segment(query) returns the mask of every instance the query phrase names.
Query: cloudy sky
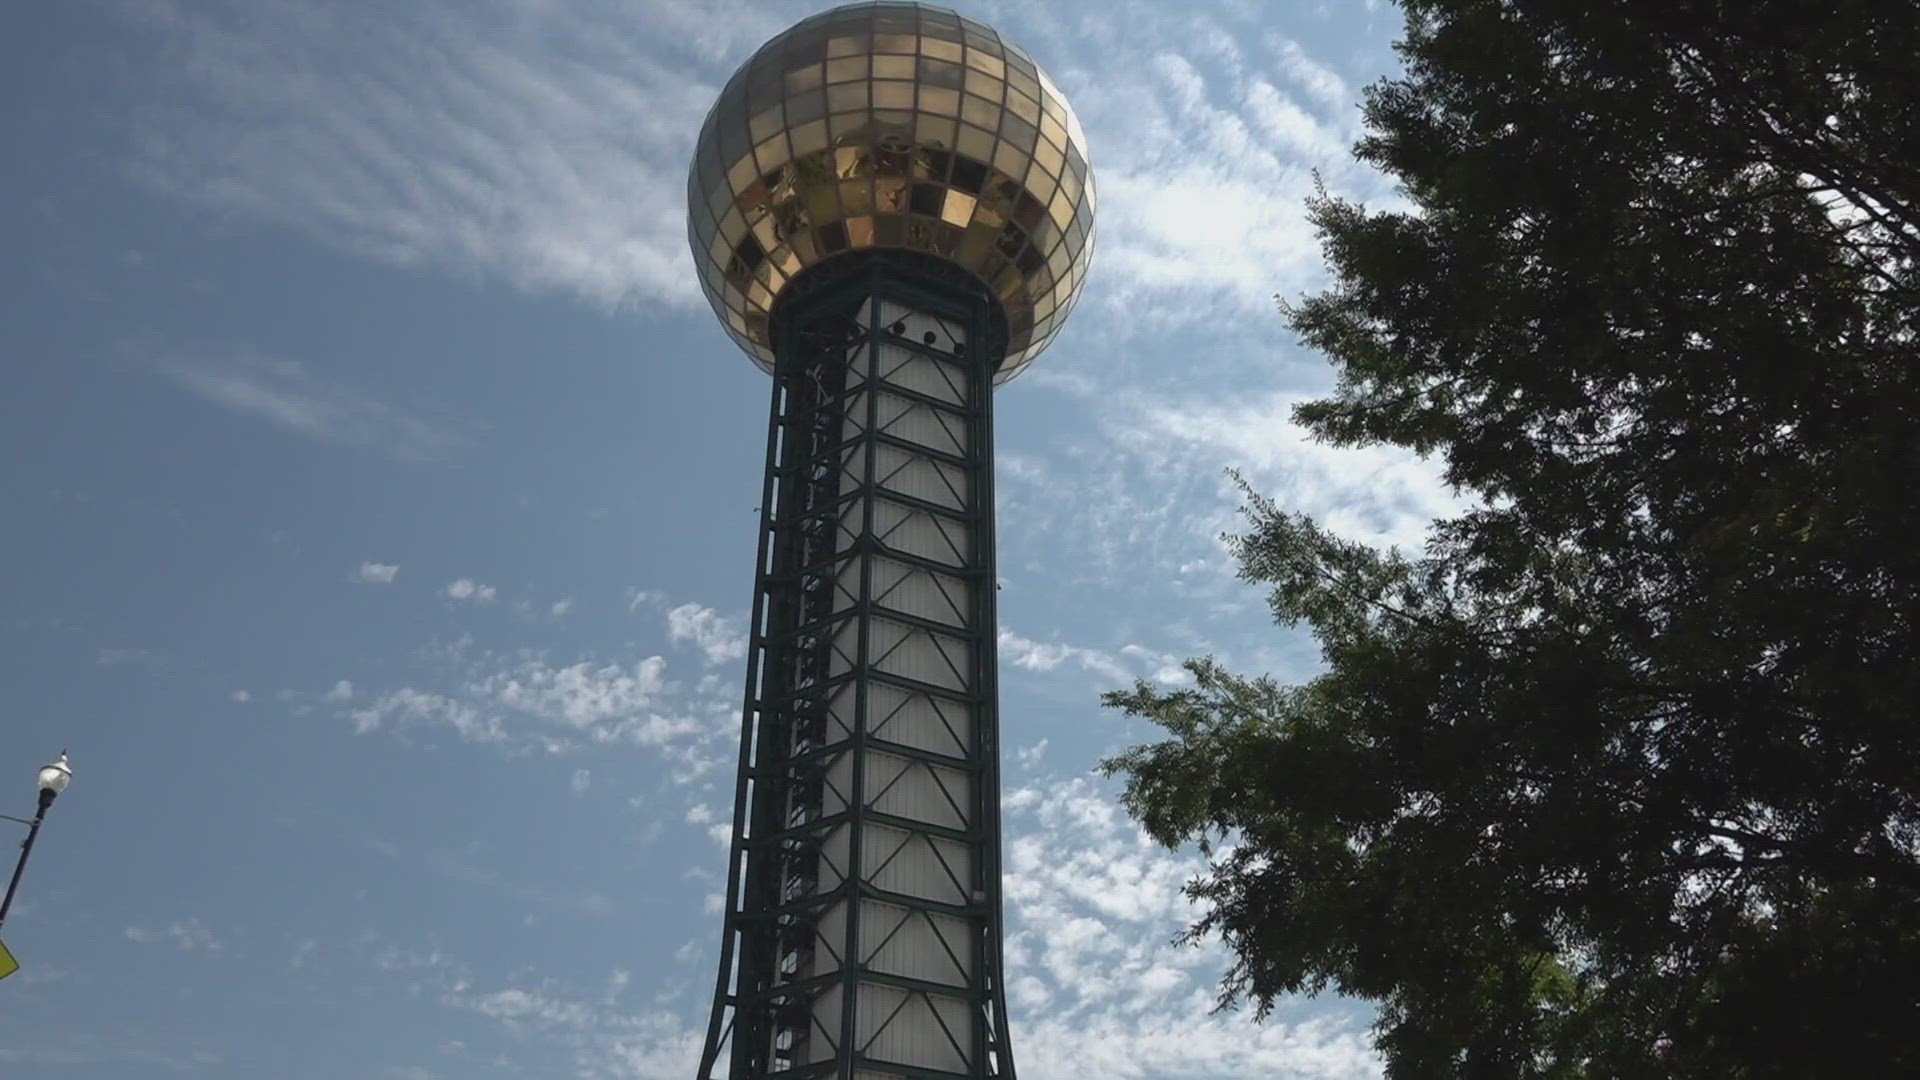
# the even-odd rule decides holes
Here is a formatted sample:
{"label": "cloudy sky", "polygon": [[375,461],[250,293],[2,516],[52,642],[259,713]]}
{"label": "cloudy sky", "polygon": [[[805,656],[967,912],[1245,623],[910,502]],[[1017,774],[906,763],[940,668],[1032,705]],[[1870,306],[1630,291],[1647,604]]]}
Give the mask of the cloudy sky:
{"label": "cloudy sky", "polygon": [[[729,806],[768,383],[727,341],[697,293],[682,230],[684,168],[703,113],[734,66],[814,2],[631,0],[74,0],[11,7],[1,19],[0,344],[6,359],[1,408],[0,813],[30,814],[34,767],[67,747],[78,777],[51,817],[4,935],[25,968],[0,986],[0,1072],[70,1080],[179,1076],[253,1080],[684,1079],[713,986],[723,809]],[[1086,297],[1050,353],[999,397],[1002,667],[1014,1044],[1025,1078],[1372,1077],[1365,1009],[1340,999],[1286,1003],[1266,1024],[1207,1012],[1222,956],[1167,944],[1188,915],[1177,891],[1196,858],[1144,844],[1091,768],[1102,755],[1154,734],[1098,707],[1097,693],[1135,678],[1178,681],[1181,657],[1210,651],[1238,668],[1299,677],[1316,663],[1311,642],[1268,625],[1262,595],[1236,582],[1216,537],[1236,520],[1226,467],[1354,537],[1404,545],[1450,503],[1426,464],[1383,451],[1337,452],[1302,440],[1287,407],[1329,386],[1326,363],[1293,345],[1269,298],[1313,287],[1322,264],[1300,206],[1317,166],[1336,190],[1383,201],[1389,185],[1346,161],[1359,87],[1392,70],[1397,11],[1367,3],[1055,3],[960,4],[1030,49],[1081,112],[1101,195],[1100,243]]]}

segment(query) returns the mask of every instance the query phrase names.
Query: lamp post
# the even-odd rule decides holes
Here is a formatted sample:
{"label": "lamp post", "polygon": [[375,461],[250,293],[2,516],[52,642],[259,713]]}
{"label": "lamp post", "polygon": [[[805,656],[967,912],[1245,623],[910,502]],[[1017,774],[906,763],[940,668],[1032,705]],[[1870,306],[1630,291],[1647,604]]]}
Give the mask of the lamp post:
{"label": "lamp post", "polygon": [[65,790],[72,778],[72,771],[65,750],[56,760],[41,768],[38,774],[38,801],[37,812],[31,821],[7,816],[9,820],[29,825],[29,832],[21,847],[21,852],[4,897],[0,902],[0,924],[4,923],[6,915],[11,906],[29,856],[47,812],[57,796]]}

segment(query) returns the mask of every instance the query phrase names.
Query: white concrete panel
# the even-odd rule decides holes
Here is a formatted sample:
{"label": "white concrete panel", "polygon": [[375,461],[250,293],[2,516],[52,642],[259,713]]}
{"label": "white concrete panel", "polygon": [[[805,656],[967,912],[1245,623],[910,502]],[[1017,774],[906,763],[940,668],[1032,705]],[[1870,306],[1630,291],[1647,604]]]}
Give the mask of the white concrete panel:
{"label": "white concrete panel", "polygon": [[864,827],[862,872],[864,878],[878,888],[916,898],[942,903],[963,905],[969,902],[973,877],[973,859],[970,845],[870,823]]}
{"label": "white concrete panel", "polygon": [[[860,389],[848,394],[845,398],[842,407],[842,421],[841,438],[846,441],[855,438],[866,430],[870,394],[870,390]],[[895,396],[882,393],[880,400],[884,401]]]}
{"label": "white concrete panel", "polygon": [[857,692],[855,684],[849,683],[836,688],[827,700],[828,720],[825,732],[826,745],[835,745],[851,737],[857,718]]}
{"label": "white concrete panel", "polygon": [[806,1058],[808,1063],[830,1060],[838,1054],[837,1046],[841,1031],[843,989],[837,985],[823,991],[814,1001],[813,1016],[814,1025],[810,1036]]}
{"label": "white concrete panel", "polygon": [[972,810],[972,785],[966,773],[870,750],[867,754],[866,779],[863,796],[869,806],[878,811],[914,821],[954,828],[965,828]]}
{"label": "white concrete panel", "polygon": [[876,972],[965,988],[972,964],[963,921],[874,901],[861,902],[860,936],[862,960]]}
{"label": "white concrete panel", "polygon": [[821,813],[824,818],[847,810],[852,791],[852,754],[846,754],[834,760],[827,768],[822,788]]}
{"label": "white concrete panel", "polygon": [[957,577],[913,567],[884,558],[874,559],[873,594],[875,603],[886,608],[964,630],[971,625],[972,595],[967,583]]}
{"label": "white concrete panel", "polygon": [[[815,958],[812,968],[813,974],[824,974],[840,970],[846,958],[854,954],[848,938],[848,923],[849,901],[843,899],[831,903],[820,912],[815,925]],[[837,1035],[837,1027],[828,1029]]]}
{"label": "white concrete panel", "polygon": [[968,443],[968,433],[965,419],[960,415],[943,411],[896,395],[882,393],[878,399],[877,429],[893,437],[951,455],[964,456]]}
{"label": "white concrete panel", "polygon": [[883,498],[875,499],[875,537],[898,551],[955,567],[965,567],[971,563],[971,544],[964,522],[909,507]]}
{"label": "white concrete panel", "polygon": [[970,646],[963,640],[874,617],[872,625],[870,661],[878,670],[954,691],[963,690],[972,671]]}
{"label": "white concrete panel", "polygon": [[875,472],[880,486],[887,490],[920,499],[934,505],[956,511],[965,511],[971,504],[971,483],[965,470],[915,455],[904,449],[892,446],[875,446]]}
{"label": "white concrete panel", "polygon": [[831,644],[829,669],[830,675],[836,676],[850,669],[859,659],[860,633],[860,619],[850,618],[836,625]]}
{"label": "white concrete panel", "polygon": [[979,1026],[982,1022],[981,1013],[964,999],[938,994],[929,994],[924,996],[932,1012],[937,1014],[938,1020],[960,1045],[963,1062],[970,1060]]}
{"label": "white concrete panel", "polygon": [[965,757],[971,752],[973,729],[972,707],[960,703],[883,685],[876,684],[869,688],[870,732],[873,736],[914,748],[957,757]]}
{"label": "white concrete panel", "polygon": [[922,354],[891,342],[884,342],[879,349],[879,369],[884,383],[913,391],[942,402],[964,407],[970,400],[970,389],[964,370],[959,364]]}
{"label": "white concrete panel", "polygon": [[850,843],[851,830],[845,825],[838,825],[831,830],[821,845],[818,878],[819,886],[817,891],[821,893],[829,892],[844,880],[844,871],[849,867]]}
{"label": "white concrete panel", "polygon": [[[942,1027],[927,996],[884,986],[864,985],[858,989],[857,1045],[873,1058],[908,1066],[958,1072],[967,1071],[967,1059],[962,1049],[969,1044],[970,1028],[955,1028],[950,1036]],[[942,1008],[940,1018],[946,1019],[946,1010]]]}
{"label": "white concrete panel", "polygon": [[835,546],[834,551],[835,555],[849,553],[857,544],[864,524],[858,507],[850,507],[848,515],[838,519],[835,526]]}

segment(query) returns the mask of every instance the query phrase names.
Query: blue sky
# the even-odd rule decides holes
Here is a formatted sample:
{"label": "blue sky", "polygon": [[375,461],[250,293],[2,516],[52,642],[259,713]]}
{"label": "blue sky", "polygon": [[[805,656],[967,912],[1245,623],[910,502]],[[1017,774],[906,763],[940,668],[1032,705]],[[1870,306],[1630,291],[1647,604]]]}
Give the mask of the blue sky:
{"label": "blue sky", "polygon": [[[721,815],[728,810],[768,384],[724,337],[697,292],[682,230],[684,166],[706,106],[754,46],[821,4],[618,0],[420,0],[383,5],[304,0],[77,0],[11,7],[1,20],[0,343],[8,362],[0,409],[5,706],[0,721],[0,813],[30,813],[34,768],[67,747],[77,779],[52,814],[5,935],[25,969],[0,987],[0,1071],[71,1080],[174,1076],[260,1080],[687,1077],[714,980]],[[1091,771],[1101,755],[1153,734],[1097,707],[1097,693],[1136,677],[1176,681],[1180,657],[1210,651],[1236,667],[1298,677],[1316,664],[1312,642],[1274,627],[1217,542],[1237,507],[1224,467],[1353,537],[1408,544],[1452,504],[1428,465],[1386,450],[1335,451],[1302,440],[1286,408],[1331,384],[1325,361],[1294,347],[1269,298],[1313,287],[1322,271],[1300,204],[1319,165],[1336,191],[1387,201],[1387,184],[1346,161],[1359,87],[1392,70],[1397,11],[1368,4],[958,4],[1028,47],[1085,121],[1101,198],[1100,244],[1084,301],[1050,353],[998,397],[1002,663],[1014,1046],[1026,1078],[1375,1076],[1363,1009],[1339,1000],[1288,1002],[1264,1025],[1207,1013],[1222,956],[1167,946],[1188,915],[1176,892],[1196,858],[1147,846]]]}

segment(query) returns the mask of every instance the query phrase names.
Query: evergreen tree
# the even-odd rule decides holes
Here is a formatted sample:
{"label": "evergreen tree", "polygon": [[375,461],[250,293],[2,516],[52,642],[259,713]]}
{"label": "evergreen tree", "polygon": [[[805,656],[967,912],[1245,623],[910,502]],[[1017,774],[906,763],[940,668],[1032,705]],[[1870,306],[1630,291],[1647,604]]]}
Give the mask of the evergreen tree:
{"label": "evergreen tree", "polygon": [[1340,445],[1389,444],[1434,454],[1479,508],[1435,524],[1424,552],[1409,556],[1351,544],[1249,492],[1248,529],[1233,541],[1244,579],[1269,586],[1276,619],[1310,628],[1323,647],[1324,673],[1293,687],[1192,660],[1193,687],[1116,692],[1108,704],[1160,723],[1169,737],[1111,759],[1131,812],[1164,844],[1203,843],[1211,870],[1189,887],[1204,913],[1190,934],[1221,936],[1234,958],[1221,999],[1265,1010],[1279,994],[1332,989],[1379,1003],[1377,1039],[1392,1078],[1920,1075],[1920,281],[1920,3],[1870,0],[1405,0],[1404,76],[1368,88],[1358,157],[1393,175],[1417,211],[1383,214],[1322,193],[1308,205],[1333,276],[1329,290],[1281,307],[1294,330],[1336,366],[1337,390],[1295,414],[1316,436]]}

